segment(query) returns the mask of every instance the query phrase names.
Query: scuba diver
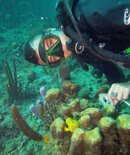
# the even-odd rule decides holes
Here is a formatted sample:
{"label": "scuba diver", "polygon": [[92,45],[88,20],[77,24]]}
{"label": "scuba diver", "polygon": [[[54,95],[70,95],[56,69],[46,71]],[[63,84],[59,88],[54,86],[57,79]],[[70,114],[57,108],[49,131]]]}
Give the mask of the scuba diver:
{"label": "scuba diver", "polygon": [[39,34],[32,38],[28,41],[25,47],[25,59],[30,62],[35,64],[42,65],[56,66],[61,64],[62,62],[73,54],[80,63],[84,70],[88,70],[87,64],[90,64],[99,70],[104,73],[109,83],[112,84],[108,92],[108,96],[112,99],[113,104],[119,103],[119,101],[128,99],[130,94],[130,83],[125,81],[125,77],[121,69],[118,64],[128,68],[130,67],[130,48],[129,50],[130,44],[130,0],[106,0],[108,1],[101,0],[100,2],[95,0],[58,0],[56,7],[57,19],[59,23],[60,29],[50,28],[44,30],[42,34]]}

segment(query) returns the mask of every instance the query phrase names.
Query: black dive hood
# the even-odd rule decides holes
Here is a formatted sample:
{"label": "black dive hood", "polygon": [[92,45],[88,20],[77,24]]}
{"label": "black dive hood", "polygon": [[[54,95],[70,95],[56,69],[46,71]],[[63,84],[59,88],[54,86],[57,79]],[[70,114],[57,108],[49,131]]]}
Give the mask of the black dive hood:
{"label": "black dive hood", "polygon": [[83,46],[90,52],[91,52],[91,54],[95,55],[99,58],[106,61],[111,62],[119,62],[123,64],[125,66],[130,67],[130,55],[124,55],[112,53],[112,52],[105,49],[99,48],[99,47],[94,45],[89,41],[83,37],[79,29],[76,21],[71,10],[71,8],[68,2],[68,0],[63,0],[68,14],[72,22],[75,29],[75,31],[71,28],[67,26],[66,28],[66,32],[69,34],[71,34],[71,38],[78,42]]}

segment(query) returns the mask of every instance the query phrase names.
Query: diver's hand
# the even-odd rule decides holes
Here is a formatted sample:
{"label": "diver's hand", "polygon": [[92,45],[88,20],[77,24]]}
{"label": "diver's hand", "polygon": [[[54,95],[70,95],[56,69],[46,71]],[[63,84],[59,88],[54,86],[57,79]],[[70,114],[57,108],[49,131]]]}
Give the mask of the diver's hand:
{"label": "diver's hand", "polygon": [[112,84],[112,85],[109,90],[108,93],[109,99],[110,97],[111,103],[113,103],[115,106],[119,101],[123,100],[127,100],[129,98],[130,92],[130,83],[126,82],[127,83],[116,83]]}

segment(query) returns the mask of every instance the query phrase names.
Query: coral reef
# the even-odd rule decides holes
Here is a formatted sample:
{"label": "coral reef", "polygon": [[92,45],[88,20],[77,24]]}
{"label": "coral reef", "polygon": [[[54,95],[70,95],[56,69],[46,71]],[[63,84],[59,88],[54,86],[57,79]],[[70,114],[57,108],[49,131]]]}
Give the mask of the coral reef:
{"label": "coral reef", "polygon": [[[42,89],[42,95],[44,99],[44,108],[39,106],[39,113],[40,117],[43,121],[48,130],[50,126],[51,135],[44,135],[43,137],[28,126],[27,124],[20,114],[15,106],[13,106],[12,111],[13,117],[14,119],[25,135],[34,140],[40,141],[44,139],[45,143],[54,145],[55,150],[57,150],[57,154],[66,155],[109,155],[116,155],[114,154],[123,155],[127,155],[130,151],[130,114],[119,114],[114,106],[110,104],[107,104],[101,109],[97,107],[101,105],[95,102],[95,107],[92,107],[93,103],[87,99],[74,97],[77,92],[76,85],[70,81],[63,81],[63,89],[56,88],[52,88],[46,92],[44,86]],[[68,93],[67,98],[70,98],[65,101],[65,94]],[[48,140],[52,135],[53,143]],[[25,128],[22,127],[25,126]]]}
{"label": "coral reef", "polygon": [[63,95],[61,90],[57,88],[53,88],[47,91],[45,96],[44,99],[44,107],[43,104],[40,104],[39,109],[38,109],[40,114],[40,118],[43,120],[45,129],[48,130],[52,122],[59,116],[60,116],[60,104],[62,104]]}
{"label": "coral reef", "polygon": [[62,93],[60,89],[56,88],[51,88],[53,89],[48,90],[45,97],[46,102],[51,103],[56,102],[60,102],[62,99]]}
{"label": "coral reef", "polygon": [[77,86],[77,85],[72,82],[68,80],[65,80],[63,83],[63,90],[65,98],[75,97],[74,96],[76,95],[78,87]]}
{"label": "coral reef", "polygon": [[[75,95],[77,91],[76,86],[75,84],[70,81],[64,81],[63,84],[63,89],[56,88],[52,88],[47,91],[44,97],[44,110],[42,106],[42,104],[39,108],[40,116],[43,121],[45,125],[45,127],[47,130],[51,127],[50,126],[55,119],[63,114],[62,104],[63,105],[65,103],[66,99]],[[76,107],[78,100],[77,100],[75,101],[74,101],[70,103],[71,107],[71,110],[69,112],[71,113],[75,110],[72,110],[78,107]],[[66,94],[67,92],[67,96],[66,98]]]}
{"label": "coral reef", "polygon": [[[58,121],[56,118],[52,124],[50,128],[52,133],[53,138],[58,139],[56,140],[60,141],[59,150],[61,150],[61,152],[68,152],[65,154],[72,155],[101,155],[99,154],[108,155],[113,155],[117,154],[120,155],[125,154],[127,155],[130,151],[129,144],[130,146],[130,115],[126,114],[121,114],[123,115],[118,114],[114,115],[116,111],[115,107],[114,106],[109,104],[102,109],[91,107],[85,106],[87,107],[86,109],[81,106],[84,105],[79,103],[84,99],[75,99],[70,102],[70,103],[62,105],[61,109],[62,113],[62,117],[58,117]],[[68,146],[62,145],[61,147],[61,141],[65,141],[66,138],[70,142],[65,144]],[[59,119],[62,123],[58,122]],[[75,122],[72,121],[75,120]],[[68,148],[68,150],[65,149]],[[69,124],[68,122],[69,119]]]}

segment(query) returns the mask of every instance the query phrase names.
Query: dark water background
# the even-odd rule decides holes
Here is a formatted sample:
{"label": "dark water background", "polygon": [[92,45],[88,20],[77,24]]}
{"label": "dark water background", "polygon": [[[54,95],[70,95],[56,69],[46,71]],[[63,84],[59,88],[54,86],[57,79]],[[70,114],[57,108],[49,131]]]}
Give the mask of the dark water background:
{"label": "dark water background", "polygon": [[33,0],[26,0],[28,1],[20,0],[1,0],[0,3],[0,18],[1,22],[0,24],[3,25],[7,26],[8,24],[8,28],[11,28],[17,25],[27,21],[28,19],[36,17],[39,18],[42,16],[51,16],[55,14],[55,6],[56,0],[39,0],[41,1]]}
{"label": "dark water background", "polygon": [[[32,120],[32,115],[29,110],[29,105],[36,102],[36,97],[39,93],[39,89],[41,84],[37,84],[35,83],[33,87],[29,88],[29,83],[33,83],[36,79],[44,77],[45,81],[41,80],[44,85],[47,83],[45,73],[43,69],[33,65],[25,61],[24,54],[24,47],[28,39],[35,34],[41,33],[44,28],[49,26],[46,25],[54,22],[50,20],[55,16],[55,6],[56,0],[39,0],[41,1],[35,0],[0,0],[0,93],[0,151],[0,155],[13,155],[17,154],[21,155],[34,154],[41,154],[39,153],[42,149],[43,143],[39,144],[39,143],[35,144],[35,142],[29,142],[24,139],[24,136],[14,122],[10,110],[10,106],[15,103],[24,117],[31,123],[32,121],[32,125],[35,129],[40,131],[40,128],[36,125],[41,124],[40,126],[42,126],[41,130],[43,133],[43,123],[38,123],[36,118],[34,116]],[[27,94],[31,94],[31,98],[25,99],[11,100],[9,99],[8,84],[8,80],[4,65],[8,63],[12,73],[14,79],[14,69],[13,65],[14,59],[17,67],[17,73],[18,83],[20,82],[22,87],[19,89],[26,90]],[[35,74],[33,80],[28,80],[27,76],[32,72]],[[33,88],[36,86],[38,86],[37,88]],[[34,146],[38,144],[38,147]],[[51,76],[50,79],[51,81]],[[44,72],[44,76],[43,75]]]}
{"label": "dark water background", "polygon": [[[61,155],[55,152],[56,148],[57,148],[56,144],[48,145],[42,142],[36,142],[31,140],[23,134],[16,124],[12,118],[11,112],[10,108],[13,103],[15,103],[23,117],[33,129],[42,135],[48,134],[48,131],[44,130],[44,126],[46,126],[42,120],[38,118],[33,116],[29,109],[29,106],[36,103],[37,100],[41,99],[41,96],[38,90],[43,86],[48,90],[51,88],[61,88],[62,82],[59,76],[59,72],[60,68],[53,68],[51,71],[50,68],[38,66],[31,64],[25,60],[24,55],[24,48],[27,41],[34,35],[38,33],[41,33],[44,28],[52,27],[56,27],[57,23],[55,17],[55,10],[56,0],[0,0],[0,155],[57,155]],[[78,92],[76,97],[90,99],[95,96],[94,100],[89,102],[91,106],[97,106],[98,98],[96,94],[102,91],[104,87],[108,90],[110,86],[108,84],[104,75],[99,79],[94,78],[91,73],[92,69],[92,66],[89,66],[89,71],[84,71],[73,57],[66,63],[69,67],[71,80],[78,86]],[[14,58],[16,63],[17,72],[16,72],[18,83],[19,89],[22,94],[22,98],[18,96],[14,99],[10,98],[10,95],[8,90],[9,80],[4,66],[8,64],[14,79]],[[121,114],[126,113],[130,114],[130,107],[125,106],[120,108]]]}

